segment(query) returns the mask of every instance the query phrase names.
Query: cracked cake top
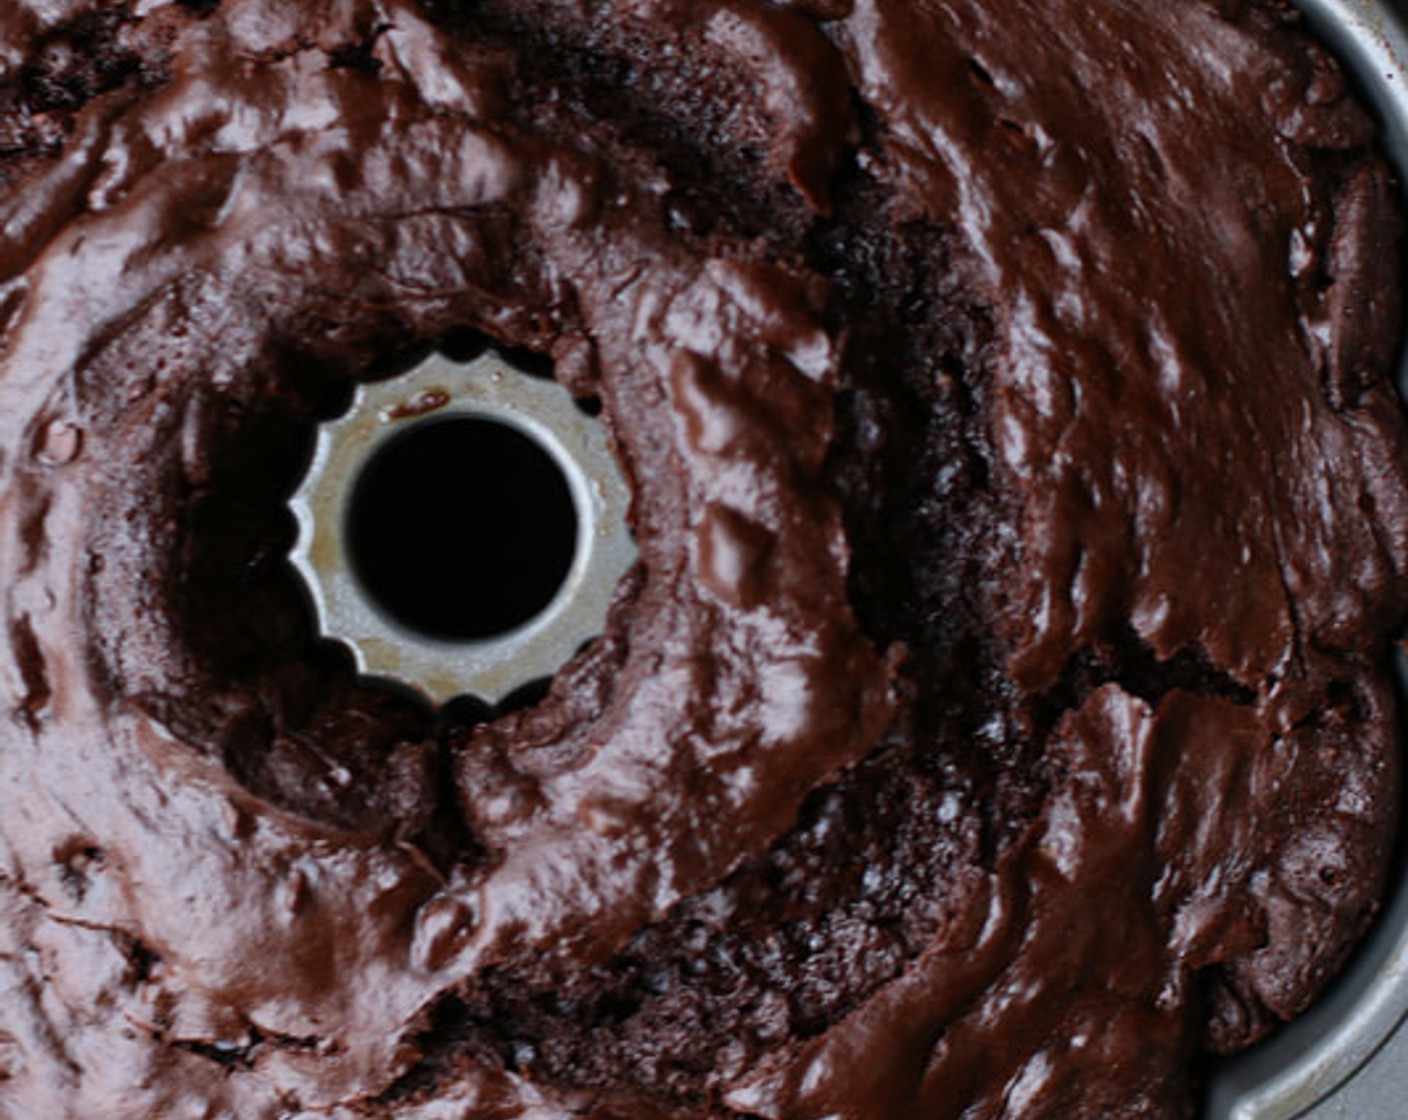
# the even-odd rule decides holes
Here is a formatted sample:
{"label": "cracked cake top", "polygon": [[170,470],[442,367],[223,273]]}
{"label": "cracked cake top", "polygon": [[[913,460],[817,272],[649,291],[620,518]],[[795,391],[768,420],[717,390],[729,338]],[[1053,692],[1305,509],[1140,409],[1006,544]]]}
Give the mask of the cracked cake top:
{"label": "cracked cake top", "polygon": [[[1387,376],[1398,336],[1394,184],[1338,68],[1282,2],[941,0],[11,0],[0,15],[0,1080],[0,1116],[315,1118],[1110,1118],[1191,1116],[1202,1055],[1239,1049],[1304,1008],[1348,954],[1381,895],[1398,800],[1398,743],[1385,649],[1407,606],[1408,470],[1400,408]],[[338,414],[358,380],[396,375],[432,349],[530,353],[578,398],[595,398],[631,487],[638,566],[619,585],[608,627],[542,690],[499,708],[428,705],[387,682],[358,677],[345,650],[319,638],[289,557],[292,493],[319,423]]]}

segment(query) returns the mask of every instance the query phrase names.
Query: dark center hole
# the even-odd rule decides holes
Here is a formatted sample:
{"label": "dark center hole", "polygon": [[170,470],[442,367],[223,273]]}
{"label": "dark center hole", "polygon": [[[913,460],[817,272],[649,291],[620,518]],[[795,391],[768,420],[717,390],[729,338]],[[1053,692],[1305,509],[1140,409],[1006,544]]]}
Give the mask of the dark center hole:
{"label": "dark center hole", "polygon": [[557,462],[538,442],[516,428],[488,418],[460,416],[423,422],[389,441],[366,464],[354,488],[347,529],[353,569],[368,594],[385,613],[400,624],[435,639],[482,640],[507,633],[538,615],[551,601],[568,575],[575,556],[577,515],[568,482]]}

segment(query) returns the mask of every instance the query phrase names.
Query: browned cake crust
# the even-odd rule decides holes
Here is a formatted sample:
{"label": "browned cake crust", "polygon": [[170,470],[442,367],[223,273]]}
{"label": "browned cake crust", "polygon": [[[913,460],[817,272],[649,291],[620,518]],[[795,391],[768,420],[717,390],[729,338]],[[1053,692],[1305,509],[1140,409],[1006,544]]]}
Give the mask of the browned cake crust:
{"label": "browned cake crust", "polygon": [[[1400,408],[1386,377],[1397,335],[1394,187],[1338,70],[1282,3],[1148,0],[5,0],[0,33],[0,1118],[769,1119],[1183,1118],[1195,1108],[1199,1054],[1236,1050],[1307,1006],[1370,920],[1383,886],[1398,793],[1395,706],[1382,663],[1405,609],[1408,473]],[[287,557],[294,530],[287,508],[318,423],[344,408],[356,380],[402,371],[435,346],[463,356],[489,345],[527,355],[601,410],[632,485],[639,566],[620,587],[608,628],[540,693],[491,712],[461,702],[436,712],[387,684],[356,677],[345,649],[320,639]]]}

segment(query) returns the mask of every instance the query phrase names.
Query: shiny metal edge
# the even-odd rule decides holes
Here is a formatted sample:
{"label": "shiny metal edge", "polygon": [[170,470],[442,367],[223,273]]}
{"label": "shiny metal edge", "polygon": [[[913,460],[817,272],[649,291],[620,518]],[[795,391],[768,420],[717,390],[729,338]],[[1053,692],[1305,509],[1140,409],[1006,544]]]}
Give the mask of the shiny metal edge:
{"label": "shiny metal edge", "polygon": [[[1408,904],[1408,860],[1401,860],[1386,908],[1346,970],[1311,1009],[1264,1044],[1218,1067],[1210,1080],[1206,1120],[1399,1120],[1408,1114]],[[1403,183],[1408,185],[1408,0],[1295,0],[1313,28],[1351,71],[1380,118],[1386,149]],[[1400,391],[1408,401],[1408,346],[1397,371]],[[1408,699],[1408,667],[1399,651],[1400,695]]]}
{"label": "shiny metal edge", "polygon": [[[360,672],[395,680],[441,704],[462,693],[495,705],[525,684],[552,676],[584,643],[603,632],[618,582],[638,559],[628,525],[630,488],[609,445],[605,427],[579,410],[561,384],[531,377],[491,350],[467,364],[436,353],[400,377],[358,386],[350,411],[321,427],[313,460],[289,504],[300,530],[290,558],[310,597],[322,635],[347,645]],[[485,417],[524,433],[556,462],[569,488],[579,520],[574,560],[562,586],[534,617],[506,633],[479,640],[455,641],[423,635],[384,612],[364,586],[350,557],[347,520],[357,477],[380,450],[407,432],[452,416]]]}

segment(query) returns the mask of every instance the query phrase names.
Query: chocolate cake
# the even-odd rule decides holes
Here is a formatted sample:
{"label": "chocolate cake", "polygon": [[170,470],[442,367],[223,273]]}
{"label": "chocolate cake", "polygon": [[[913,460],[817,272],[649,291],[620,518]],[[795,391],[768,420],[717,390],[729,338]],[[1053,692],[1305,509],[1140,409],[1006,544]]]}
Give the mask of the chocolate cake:
{"label": "chocolate cake", "polygon": [[[1193,1116],[1209,1056],[1238,1050],[1305,1008],[1350,953],[1383,892],[1398,803],[1398,737],[1386,652],[1408,606],[1408,455],[1389,370],[1397,341],[1396,189],[1345,79],[1284,2],[1258,0],[6,0],[0,27],[0,1116],[273,1120],[1121,1118]],[[346,409],[356,382],[397,375],[434,350],[467,357],[492,347],[555,377],[606,424],[631,486],[638,565],[619,585],[607,627],[542,689],[493,709],[462,700],[437,709],[393,682],[358,676],[346,648],[318,632],[290,556],[289,505],[319,426]]]}

